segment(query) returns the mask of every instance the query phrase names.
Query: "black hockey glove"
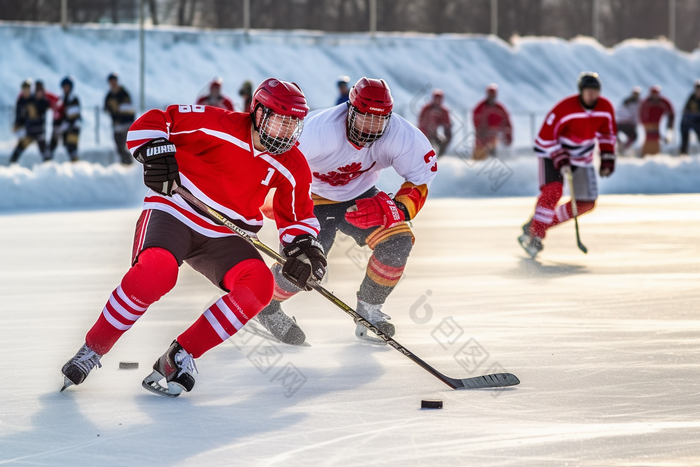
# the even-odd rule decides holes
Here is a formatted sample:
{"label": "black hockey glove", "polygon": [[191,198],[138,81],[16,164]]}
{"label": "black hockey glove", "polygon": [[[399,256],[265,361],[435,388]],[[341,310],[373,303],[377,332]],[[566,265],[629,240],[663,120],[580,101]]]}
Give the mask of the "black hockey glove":
{"label": "black hockey glove", "polygon": [[316,281],[321,281],[326,274],[327,261],[322,246],[315,238],[310,235],[300,235],[295,238],[293,242],[283,249],[284,254],[287,258],[282,270],[284,277],[297,286],[308,291],[313,290],[307,283],[310,278]]}
{"label": "black hockey glove", "polygon": [[143,164],[145,185],[157,192],[167,196],[171,196],[174,190],[181,185],[177,162],[175,157],[176,151],[175,145],[165,138],[156,138],[144,144],[135,151],[134,158]]}
{"label": "black hockey glove", "polygon": [[601,177],[607,177],[611,175],[614,171],[615,167],[615,159],[616,157],[614,153],[601,153],[601,162],[600,166],[599,173]]}

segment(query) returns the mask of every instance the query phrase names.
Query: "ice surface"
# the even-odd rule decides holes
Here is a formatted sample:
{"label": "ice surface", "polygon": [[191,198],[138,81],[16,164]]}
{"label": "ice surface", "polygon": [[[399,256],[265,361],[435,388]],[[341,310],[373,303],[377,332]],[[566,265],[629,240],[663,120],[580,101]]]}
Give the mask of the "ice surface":
{"label": "ice surface", "polygon": [[[393,349],[366,346],[355,339],[352,319],[311,292],[296,297],[285,306],[305,330],[312,347],[291,349],[243,333],[201,357],[195,391],[174,400],[156,397],[139,386],[153,361],[217,296],[217,289],[184,265],[175,289],[147,312],[82,385],[59,394],[61,365],[73,355],[129,264],[131,240],[139,209],[11,214],[0,216],[0,401],[0,465],[309,465],[692,466],[700,464],[700,392],[698,388],[700,244],[700,195],[647,196],[608,196],[601,197],[597,210],[581,219],[582,239],[591,252],[585,256],[576,249],[572,225],[554,228],[538,261],[528,260],[514,239],[535,204],[532,198],[476,199],[431,199],[415,223],[417,240],[404,278],[385,306],[397,327],[396,339],[444,373],[457,378],[503,369],[519,376],[522,385],[503,391],[452,391]],[[339,237],[330,255],[329,288],[351,304],[368,256],[346,237]],[[419,410],[421,399],[443,399],[443,410]],[[139,361],[140,370],[118,370],[119,361]],[[261,238],[272,245],[277,233],[266,225]],[[296,386],[281,376],[298,370]]]}

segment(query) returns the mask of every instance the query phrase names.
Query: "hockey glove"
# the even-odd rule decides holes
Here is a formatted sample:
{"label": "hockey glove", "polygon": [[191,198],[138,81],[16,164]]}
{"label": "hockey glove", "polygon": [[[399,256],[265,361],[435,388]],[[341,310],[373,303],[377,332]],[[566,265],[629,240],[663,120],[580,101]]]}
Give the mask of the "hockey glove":
{"label": "hockey glove", "polygon": [[600,166],[599,173],[601,177],[607,177],[611,175],[614,171],[615,167],[615,159],[616,157],[614,153],[601,153],[601,162]]}
{"label": "hockey glove", "polygon": [[552,153],[550,157],[551,157],[555,170],[561,172],[565,166],[570,166],[570,155],[567,149],[561,148]]}
{"label": "hockey glove", "polygon": [[313,290],[307,282],[311,279],[318,282],[322,280],[326,272],[327,262],[323,248],[319,242],[315,238],[310,235],[301,235],[296,237],[293,242],[283,249],[283,253],[287,258],[282,270],[284,277],[297,286],[308,291]]}
{"label": "hockey glove", "polygon": [[143,164],[145,185],[157,192],[167,196],[171,196],[174,190],[181,185],[177,162],[175,157],[176,151],[175,145],[165,138],[156,138],[144,144],[135,151],[134,156],[137,160]]}
{"label": "hockey glove", "polygon": [[367,229],[372,227],[381,226],[385,228],[389,228],[394,226],[405,220],[405,214],[397,207],[395,202],[385,192],[381,192],[371,198],[360,199],[355,202],[355,206],[349,208],[345,215],[345,219],[352,225],[362,229]]}

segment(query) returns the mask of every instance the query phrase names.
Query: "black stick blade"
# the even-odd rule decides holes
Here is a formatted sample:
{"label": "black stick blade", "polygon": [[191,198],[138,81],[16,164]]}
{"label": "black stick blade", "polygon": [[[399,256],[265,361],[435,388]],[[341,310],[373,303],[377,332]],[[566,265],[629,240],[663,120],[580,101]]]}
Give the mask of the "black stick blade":
{"label": "black stick blade", "polygon": [[490,374],[476,377],[467,378],[459,380],[463,385],[457,387],[457,389],[472,389],[493,388],[497,388],[513,386],[520,384],[520,380],[514,375],[510,373],[498,373],[494,374]]}

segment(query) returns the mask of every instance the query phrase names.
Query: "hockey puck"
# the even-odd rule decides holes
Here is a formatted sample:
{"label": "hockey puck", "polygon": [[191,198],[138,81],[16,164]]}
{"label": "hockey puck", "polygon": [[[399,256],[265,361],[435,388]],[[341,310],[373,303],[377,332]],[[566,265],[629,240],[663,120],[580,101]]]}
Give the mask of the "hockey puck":
{"label": "hockey puck", "polygon": [[442,409],[443,407],[443,401],[441,400],[422,400],[421,403],[421,409]]}
{"label": "hockey puck", "polygon": [[139,366],[138,362],[125,362],[123,361],[119,363],[119,369],[138,369]]}

